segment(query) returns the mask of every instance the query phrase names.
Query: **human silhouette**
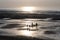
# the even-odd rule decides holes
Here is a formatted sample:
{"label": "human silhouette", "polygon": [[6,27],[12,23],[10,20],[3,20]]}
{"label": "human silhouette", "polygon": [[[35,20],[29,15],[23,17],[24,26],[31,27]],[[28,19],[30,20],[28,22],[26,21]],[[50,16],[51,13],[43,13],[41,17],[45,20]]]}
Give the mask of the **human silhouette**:
{"label": "human silhouette", "polygon": [[31,26],[33,27],[33,22]]}
{"label": "human silhouette", "polygon": [[36,22],[36,29],[38,25]]}
{"label": "human silhouette", "polygon": [[37,22],[36,25],[37,26],[38,26]]}

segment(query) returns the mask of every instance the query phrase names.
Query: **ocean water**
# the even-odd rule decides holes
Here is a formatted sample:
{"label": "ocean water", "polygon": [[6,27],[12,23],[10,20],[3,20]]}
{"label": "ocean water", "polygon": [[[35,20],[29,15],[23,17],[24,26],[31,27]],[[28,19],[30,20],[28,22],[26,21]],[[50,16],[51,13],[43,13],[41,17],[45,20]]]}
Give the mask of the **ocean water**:
{"label": "ocean water", "polygon": [[[18,36],[16,35],[21,36],[29,36],[38,38],[49,39],[47,40],[51,39],[56,40],[60,40],[60,20],[51,20],[51,18],[43,19],[29,19],[31,18],[27,19],[28,18],[24,19],[16,19],[6,20],[0,19],[0,23],[2,23],[0,26],[0,35],[14,36]],[[32,26],[32,24],[33,24],[33,25]],[[37,24],[37,25],[36,26],[36,24]]]}

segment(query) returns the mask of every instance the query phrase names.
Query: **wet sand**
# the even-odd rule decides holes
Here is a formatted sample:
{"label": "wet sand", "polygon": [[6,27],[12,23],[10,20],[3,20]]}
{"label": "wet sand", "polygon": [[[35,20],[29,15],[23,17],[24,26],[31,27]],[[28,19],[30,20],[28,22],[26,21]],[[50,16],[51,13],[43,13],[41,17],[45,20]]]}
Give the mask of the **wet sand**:
{"label": "wet sand", "polygon": [[[27,37],[35,37],[38,38],[37,40],[39,40],[39,38],[41,39],[42,38],[42,39],[45,39],[45,40],[48,39],[49,40],[51,39],[51,40],[60,40],[59,36],[60,37],[60,32],[59,29],[60,29],[60,26],[59,25],[60,25],[60,22],[52,22],[51,21],[49,22],[49,21],[37,21],[37,20],[34,20],[34,21],[31,20],[23,21],[23,20],[20,20],[19,23],[15,23],[15,24],[12,22],[12,25],[10,21],[10,24],[8,24],[9,23],[9,21],[8,22],[7,25],[0,27],[0,32],[1,34],[0,35],[5,35],[5,36],[13,36],[16,35],[17,36],[18,35],[18,36],[21,36],[22,35],[22,36],[27,36]],[[29,24],[30,25],[33,22],[34,23],[36,22],[38,23],[38,26],[37,26],[38,27],[38,30],[35,27],[31,28],[31,27],[27,27],[26,24]],[[16,22],[19,20],[16,20]],[[43,36],[43,37],[40,37]],[[22,22],[20,23],[20,22]],[[23,25],[21,26],[21,25]],[[12,21],[12,20],[11,20]],[[15,21],[14,22],[15,22]],[[3,38],[3,37],[2,37]],[[23,39],[22,40],[23,40]]]}

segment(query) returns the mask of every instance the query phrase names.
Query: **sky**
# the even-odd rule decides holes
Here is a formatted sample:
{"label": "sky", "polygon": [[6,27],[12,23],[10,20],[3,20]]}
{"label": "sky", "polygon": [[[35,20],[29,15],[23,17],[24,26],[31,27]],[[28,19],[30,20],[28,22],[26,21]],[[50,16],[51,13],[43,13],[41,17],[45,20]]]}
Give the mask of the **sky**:
{"label": "sky", "polygon": [[43,10],[56,10],[60,11],[60,0],[0,0],[0,9],[14,9],[19,8],[23,6],[31,6],[38,7],[38,9]]}

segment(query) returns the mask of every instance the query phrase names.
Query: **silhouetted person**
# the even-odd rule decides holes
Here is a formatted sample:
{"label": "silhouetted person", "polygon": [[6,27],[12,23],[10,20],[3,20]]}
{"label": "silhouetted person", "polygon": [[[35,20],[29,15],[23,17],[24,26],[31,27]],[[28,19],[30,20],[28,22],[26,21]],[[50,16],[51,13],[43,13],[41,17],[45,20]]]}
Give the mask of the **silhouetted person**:
{"label": "silhouetted person", "polygon": [[37,22],[36,25],[37,26],[38,26]]}
{"label": "silhouetted person", "polygon": [[31,26],[33,27],[33,22]]}
{"label": "silhouetted person", "polygon": [[36,22],[36,29],[38,25]]}

